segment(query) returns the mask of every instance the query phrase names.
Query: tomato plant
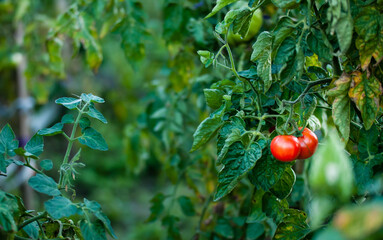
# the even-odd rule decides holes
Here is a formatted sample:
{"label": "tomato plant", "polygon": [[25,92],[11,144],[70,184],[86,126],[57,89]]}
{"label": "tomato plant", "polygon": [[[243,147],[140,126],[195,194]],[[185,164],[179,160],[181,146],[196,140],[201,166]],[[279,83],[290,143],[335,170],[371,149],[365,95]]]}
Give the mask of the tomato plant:
{"label": "tomato plant", "polygon": [[271,143],[270,147],[272,155],[278,160],[285,162],[289,162],[295,160],[300,156],[302,155],[301,150],[302,152],[301,145],[302,145],[301,140],[298,140],[298,138],[294,136],[288,135],[277,135],[271,142]]}

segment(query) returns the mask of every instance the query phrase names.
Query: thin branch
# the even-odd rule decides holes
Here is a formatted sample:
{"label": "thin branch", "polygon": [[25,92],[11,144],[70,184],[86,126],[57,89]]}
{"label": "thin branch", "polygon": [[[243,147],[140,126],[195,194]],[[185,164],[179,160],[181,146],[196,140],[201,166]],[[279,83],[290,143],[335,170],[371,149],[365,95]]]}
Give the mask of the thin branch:
{"label": "thin branch", "polygon": [[45,211],[41,214],[36,216],[29,219],[25,221],[21,224],[18,226],[18,230],[19,230],[31,223],[47,216],[47,212]]}
{"label": "thin branch", "polygon": [[312,82],[309,83],[304,90],[295,100],[291,101],[282,100],[283,104],[288,104],[293,105],[297,103],[300,99],[306,95],[311,88],[317,85],[328,83],[332,81],[332,79],[330,78],[324,78],[326,79],[322,79]]}

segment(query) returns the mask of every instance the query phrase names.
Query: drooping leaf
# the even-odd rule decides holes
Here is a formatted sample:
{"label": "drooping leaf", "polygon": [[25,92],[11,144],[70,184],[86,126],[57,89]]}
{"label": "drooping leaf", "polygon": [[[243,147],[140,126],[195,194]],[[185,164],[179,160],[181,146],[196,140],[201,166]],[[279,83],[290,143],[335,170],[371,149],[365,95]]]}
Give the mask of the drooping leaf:
{"label": "drooping leaf", "polygon": [[113,227],[112,229],[111,223],[108,217],[102,212],[101,207],[98,203],[94,201],[90,201],[86,199],[84,199],[85,206],[101,221],[104,226],[104,227],[113,238],[116,239],[117,237],[114,232]]}
{"label": "drooping leaf", "polygon": [[162,193],[158,193],[150,201],[152,205],[150,208],[151,214],[147,220],[147,222],[152,222],[158,219],[159,215],[163,212],[164,208],[163,201],[167,198]]}
{"label": "drooping leaf", "polygon": [[107,121],[101,112],[98,111],[94,106],[94,104],[91,104],[89,107],[88,111],[86,112],[89,116],[94,118],[100,120],[101,122],[106,124],[107,122]]}
{"label": "drooping leaf", "polygon": [[73,203],[68,199],[64,197],[60,196],[57,196],[52,199],[45,202],[44,205],[47,212],[55,219],[59,219],[65,217],[69,217],[76,214],[82,214],[82,213],[81,209],[77,207],[77,205]]}
{"label": "drooping leaf", "polygon": [[272,2],[276,7],[281,8],[285,8],[289,9],[294,8],[298,6],[300,2],[300,0],[272,0]]}
{"label": "drooping leaf", "polygon": [[306,222],[307,217],[305,212],[295,209],[285,209],[284,212],[284,217],[281,222],[278,226],[276,232],[273,239],[294,240],[298,240],[302,239],[311,231],[309,226]]}
{"label": "drooping leaf", "polygon": [[91,103],[95,103],[93,102],[99,103],[103,103],[106,101],[103,98],[96,96],[90,93],[88,94],[82,93],[80,97],[84,102]]}
{"label": "drooping leaf", "polygon": [[212,113],[209,117],[202,121],[198,127],[193,135],[194,139],[192,147],[190,151],[191,152],[195,151],[211,139],[217,131],[222,125],[223,123],[222,119],[221,119],[225,111],[225,105],[222,105],[219,109]]}
{"label": "drooping leaf", "polygon": [[74,98],[70,97],[62,97],[64,98],[60,98],[55,101],[56,103],[57,104],[62,105],[69,109],[74,109],[81,103],[81,99]]}
{"label": "drooping leaf", "polygon": [[377,115],[380,107],[379,102],[380,104],[380,97],[382,94],[383,90],[380,82],[372,75],[368,78],[366,73],[362,73],[358,71],[353,71],[352,76],[351,87],[349,91],[349,96],[355,103],[362,115],[364,125],[367,130],[371,127],[374,122]]}
{"label": "drooping leaf", "polygon": [[345,15],[340,18],[335,27],[335,30],[337,35],[338,41],[341,51],[341,52],[345,54],[349,48],[352,42],[352,37],[354,28],[353,21],[352,17],[349,15]]}
{"label": "drooping leaf", "polygon": [[291,166],[291,164],[278,161],[272,155],[268,148],[263,154],[261,159],[257,162],[255,166],[249,175],[250,181],[256,186],[261,187],[264,191],[268,191],[272,187],[280,180],[284,173],[287,167]]}
{"label": "drooping leaf", "polygon": [[42,129],[37,132],[38,135],[43,136],[51,136],[59,134],[63,132],[62,130],[63,128],[63,123],[56,123],[55,125],[49,128]]}
{"label": "drooping leaf", "polygon": [[108,146],[101,134],[94,129],[90,127],[86,128],[85,128],[83,132],[83,135],[78,138],[78,141],[82,144],[87,146],[93,149],[104,151],[106,151],[108,150]]}
{"label": "drooping leaf", "polygon": [[307,35],[307,39],[306,40],[310,50],[317,54],[319,58],[319,60],[326,62],[331,62],[332,58],[333,49],[331,44],[328,40],[327,38],[322,31],[317,30],[314,28],[312,28],[310,33]]}
{"label": "drooping leaf", "polygon": [[94,222],[90,222],[87,220],[81,220],[79,223],[81,231],[82,234],[85,240],[107,240],[104,227],[101,221],[99,220],[98,220]]}
{"label": "drooping leaf", "polygon": [[374,58],[376,62],[380,62],[383,58],[383,29],[381,17],[381,13],[373,6],[363,8],[363,9],[355,20],[355,30],[358,34],[358,38],[356,39],[355,44],[359,52],[361,65],[363,70],[367,69],[370,63],[372,58]]}
{"label": "drooping leaf", "polygon": [[257,143],[252,144],[246,149],[241,142],[237,142],[230,146],[225,158],[221,161],[224,166],[220,171],[218,175],[218,184],[217,191],[214,197],[215,202],[230,193],[241,179],[253,168],[257,161],[262,155],[262,150],[261,146]]}
{"label": "drooping leaf", "polygon": [[31,187],[35,190],[42,193],[52,196],[57,196],[61,195],[61,193],[58,189],[58,185],[57,184],[52,178],[42,174],[38,174],[30,178],[28,182]]}
{"label": "drooping leaf", "polygon": [[213,9],[212,10],[205,18],[208,18],[213,16],[214,15],[220,10],[224,7],[228,5],[237,1],[239,0],[217,0],[217,2]]}
{"label": "drooping leaf", "polygon": [[193,203],[191,201],[189,197],[184,196],[180,196],[179,198],[178,196],[178,202],[180,206],[183,213],[187,216],[194,216],[196,214]]}
{"label": "drooping leaf", "polygon": [[251,57],[251,61],[256,62],[257,62],[257,72],[263,81],[264,83],[264,92],[267,92],[270,87],[272,83],[271,68],[272,61],[271,57],[272,51],[272,36],[268,31],[267,33],[266,31],[261,33],[258,37],[256,42],[252,45],[253,51]]}
{"label": "drooping leaf", "polygon": [[64,69],[64,65],[63,58],[61,55],[63,44],[62,40],[56,37],[57,38],[49,39],[47,42],[47,49],[49,54],[50,66],[50,67],[55,75],[56,74],[58,77],[62,78],[65,76]]}
{"label": "drooping leaf", "polygon": [[286,199],[281,200],[276,197],[270,193],[265,193],[262,198],[262,211],[269,217],[273,219],[275,223],[279,224],[281,222],[285,215],[285,210],[289,207],[288,203]]}
{"label": "drooping leaf", "polygon": [[350,133],[350,120],[351,122],[350,113],[350,99],[348,94],[350,87],[351,82],[351,78],[348,74],[344,73],[339,79],[334,82],[335,85],[336,86],[328,91],[328,95],[335,98],[332,107],[332,115],[334,122],[342,136],[342,140],[347,143]]}
{"label": "drooping leaf", "polygon": [[273,185],[273,186],[270,190],[274,195],[280,199],[284,199],[288,197],[290,194],[292,190],[295,183],[296,177],[295,173],[291,168],[287,168],[277,183]]}
{"label": "drooping leaf", "polygon": [[1,191],[0,192],[0,226],[6,231],[12,231],[16,232],[17,230],[17,225],[14,219],[14,215],[19,213],[17,212],[19,212],[18,202],[16,197],[8,193]]}

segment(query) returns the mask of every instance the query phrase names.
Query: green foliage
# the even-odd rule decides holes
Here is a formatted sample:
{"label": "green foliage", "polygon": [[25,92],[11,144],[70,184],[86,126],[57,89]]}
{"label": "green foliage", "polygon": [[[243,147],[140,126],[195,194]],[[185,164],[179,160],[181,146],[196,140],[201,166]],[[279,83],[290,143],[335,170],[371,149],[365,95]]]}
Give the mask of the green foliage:
{"label": "green foliage", "polygon": [[[79,112],[75,121],[71,114],[64,116],[61,122],[50,128],[42,129],[29,140],[24,148],[18,148],[18,143],[15,139],[15,135],[9,125],[4,126],[0,134],[1,152],[1,171],[6,173],[6,167],[13,162],[18,165],[30,168],[38,174],[29,179],[28,184],[36,191],[54,197],[44,202],[44,212],[34,215],[27,211],[19,198],[0,190],[0,229],[10,236],[22,237],[24,233],[35,239],[44,237],[59,238],[67,237],[73,239],[106,239],[106,231],[114,238],[117,238],[111,226],[110,220],[102,211],[100,205],[96,202],[84,199],[84,203],[74,203],[68,197],[68,190],[75,192],[72,183],[78,173],[75,168],[85,166],[79,162],[81,149],[69,160],[70,154],[74,140],[95,149],[106,151],[107,147],[103,136],[94,129],[89,127],[91,121],[83,128],[80,136],[76,137],[76,128],[80,123],[83,113],[107,123],[105,119],[101,113],[96,110],[93,103],[103,103],[104,99],[90,94],[82,94],[80,98],[60,98],[55,102],[70,109],[75,109]],[[44,149],[43,136],[51,136],[59,134],[64,135],[68,142],[68,147],[60,168],[60,174],[58,183],[52,178],[43,173],[52,169],[53,165],[52,161],[47,159],[40,161],[41,170],[31,164],[31,158],[38,160]],[[64,124],[73,124],[72,133],[69,137],[62,130]],[[59,229],[51,230],[51,225],[59,222]],[[24,159],[24,161],[14,159],[15,153]],[[79,221],[80,231],[73,221]],[[90,212],[96,220],[90,217]],[[71,221],[70,225],[65,223]],[[63,231],[64,222],[66,226]],[[43,224],[47,227],[42,228]]]}

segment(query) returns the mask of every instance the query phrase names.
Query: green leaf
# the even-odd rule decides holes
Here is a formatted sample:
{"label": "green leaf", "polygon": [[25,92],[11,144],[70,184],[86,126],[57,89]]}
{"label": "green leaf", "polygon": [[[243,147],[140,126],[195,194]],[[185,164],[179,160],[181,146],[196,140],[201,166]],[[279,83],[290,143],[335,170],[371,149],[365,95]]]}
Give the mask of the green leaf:
{"label": "green leaf", "polygon": [[216,225],[213,231],[222,237],[228,238],[230,239],[234,238],[234,231],[228,220],[223,218],[219,218]]}
{"label": "green leaf", "polygon": [[288,197],[290,194],[292,190],[296,180],[296,176],[294,171],[290,168],[287,168],[277,183],[273,185],[273,186],[270,190],[274,195],[280,199],[284,199]]}
{"label": "green leaf", "polygon": [[107,216],[102,212],[101,207],[98,203],[94,201],[90,201],[84,198],[84,202],[86,207],[102,222],[105,228],[111,236],[115,239],[118,237],[115,234],[111,225],[111,223]]}
{"label": "green leaf", "polygon": [[87,220],[81,220],[79,223],[81,231],[82,234],[85,240],[107,240],[104,227],[101,221],[99,220],[98,220],[94,222],[90,222]]}
{"label": "green leaf", "polygon": [[43,151],[44,144],[43,139],[43,137],[37,134],[35,134],[28,142],[25,147],[25,150],[30,153],[31,153],[36,156],[39,156]]}
{"label": "green leaf", "polygon": [[93,149],[104,151],[108,151],[108,147],[104,139],[101,134],[94,129],[89,127],[85,129],[84,128],[83,135],[78,138],[78,141],[82,144],[87,146]]}
{"label": "green leaf", "polygon": [[79,122],[79,124],[81,128],[81,129],[85,129],[89,127],[90,127],[91,123],[89,119],[90,118],[84,117],[82,117]]}
{"label": "green leaf", "polygon": [[74,123],[75,120],[72,114],[66,114],[62,117],[61,122],[63,124],[67,124]]}
{"label": "green leaf", "polygon": [[95,103],[93,102],[99,103],[103,103],[106,101],[103,98],[96,96],[90,93],[88,94],[82,93],[80,97],[84,102],[91,103]]}
{"label": "green leaf", "polygon": [[[146,29],[143,9],[142,4],[139,0],[135,2],[130,4],[130,10],[122,23],[120,28],[116,29],[121,33],[121,46],[124,52],[127,59],[133,67],[137,67],[134,65],[141,60],[146,56],[145,41],[146,38],[149,34]],[[167,20],[168,15],[163,15]],[[164,28],[164,34],[165,36],[165,31],[169,30]],[[173,27],[178,30],[180,29],[175,26]],[[169,9],[170,12],[173,13],[171,10]],[[172,23],[176,24],[175,21]],[[174,20],[173,18],[169,20]]]}
{"label": "green leaf", "polygon": [[209,67],[213,62],[214,58],[214,54],[208,51],[204,50],[201,50],[197,51],[197,52],[200,57],[200,61],[205,65],[205,68]]}
{"label": "green leaf", "polygon": [[47,171],[51,170],[53,167],[53,163],[52,161],[48,159],[45,159],[41,161],[40,164],[41,168]]}
{"label": "green leaf", "polygon": [[162,219],[162,225],[167,227],[168,239],[175,240],[180,240],[182,239],[178,228],[176,225],[179,220],[179,218],[171,215],[168,215]]}
{"label": "green leaf", "polygon": [[351,44],[352,40],[353,30],[354,26],[353,25],[353,20],[351,16],[347,15],[340,18],[335,27],[335,29],[337,36],[339,45],[342,53],[345,54],[349,48]]}
{"label": "green leaf", "polygon": [[299,0],[271,0],[274,5],[279,8],[285,8],[289,9],[297,7],[301,1]]}
{"label": "green leaf", "polygon": [[52,196],[57,196],[61,195],[61,193],[58,189],[58,185],[57,184],[52,178],[45,175],[39,174],[36,175],[30,178],[28,182],[31,187],[35,190],[41,193],[43,193]]}
{"label": "green leaf", "polygon": [[[290,82],[294,79],[298,81],[301,77],[303,73],[304,68],[305,58],[303,51],[301,47],[297,46],[296,49],[295,53],[288,61],[283,67],[279,74],[279,79],[282,83],[284,85],[288,84]],[[289,38],[285,40],[292,39],[290,38]]]}
{"label": "green leaf", "polygon": [[232,131],[227,137],[225,140],[224,144],[217,158],[217,162],[220,163],[222,163],[222,161],[226,155],[231,145],[236,142],[241,140],[241,130],[237,128],[233,129],[232,130]]}
{"label": "green leaf", "polygon": [[236,10],[238,12],[236,17],[234,21],[233,20],[232,29],[233,33],[235,34],[239,33],[243,38],[245,37],[249,30],[250,24],[250,22],[254,13],[255,12],[251,11],[246,5],[246,7]]}
{"label": "green leaf", "polygon": [[147,220],[147,222],[153,222],[157,220],[159,216],[163,211],[164,210],[164,206],[163,203],[166,198],[162,193],[159,193],[155,195],[150,201],[152,205],[150,208],[151,214]]}
{"label": "green leaf", "polygon": [[264,92],[267,92],[269,88],[270,88],[272,83],[271,68],[271,64],[272,58],[271,60],[272,48],[272,36],[269,32],[265,31],[258,36],[258,37],[256,42],[252,45],[253,51],[251,57],[251,61],[256,62],[257,60],[257,72],[263,81],[264,83]]}
{"label": "green leaf", "polygon": [[45,202],[44,205],[47,212],[55,219],[59,219],[65,217],[69,217],[76,214],[82,214],[82,212],[80,208],[79,208],[68,199],[64,197],[60,196],[57,196],[52,199]]}
{"label": "green leaf", "polygon": [[257,223],[262,221],[266,219],[267,218],[266,214],[262,211],[262,199],[265,193],[262,189],[254,189],[255,193],[253,196],[252,201],[251,209],[246,221],[248,223]]}
{"label": "green leaf", "polygon": [[379,104],[380,96],[382,95],[383,89],[380,82],[372,75],[369,77],[367,77],[367,73],[362,73],[358,71],[352,72],[352,78],[351,87],[349,91],[349,96],[355,103],[359,111],[361,112],[364,125],[367,130],[371,127],[375,120],[378,114],[380,106]]}
{"label": "green leaf", "polygon": [[257,223],[251,223],[247,225],[246,232],[246,240],[252,240],[257,239],[262,236],[265,232],[265,226],[261,223],[255,222]]}
{"label": "green leaf", "polygon": [[64,98],[60,98],[55,101],[56,103],[57,104],[62,105],[67,108],[73,110],[71,109],[75,109],[81,102],[81,99],[79,99],[68,97],[62,97]]}
{"label": "green leaf", "polygon": [[[289,37],[294,40],[294,44],[290,44],[293,46],[291,47],[286,47],[292,49],[295,47],[295,37],[297,30],[296,30],[294,21],[291,17],[283,16],[279,21],[272,34],[274,38],[273,43],[272,55],[272,59],[275,59],[276,55],[279,51],[279,49],[282,43]],[[292,55],[294,51],[284,51],[286,55],[286,53],[290,56]],[[288,57],[282,62],[286,62],[289,57]],[[283,54],[280,55],[284,56]],[[289,44],[284,44],[287,45]]]}
{"label": "green leaf", "polygon": [[363,70],[367,70],[372,58],[374,58],[376,62],[380,62],[383,57],[383,27],[381,17],[381,13],[373,6],[369,7],[365,7],[358,16],[355,21],[355,30],[358,34],[358,38],[356,39],[355,44],[359,52],[361,65]]}
{"label": "green leaf", "polygon": [[224,7],[228,5],[237,1],[239,0],[217,0],[217,2],[213,9],[212,10],[205,18],[208,18],[213,16],[214,15],[220,10]]}
{"label": "green leaf", "polygon": [[223,122],[222,121],[222,117],[225,111],[226,106],[222,105],[220,109],[217,110],[209,116],[209,117],[202,121],[198,127],[193,135],[194,139],[192,147],[190,151],[191,152],[195,151],[207,142],[214,136],[218,129],[222,126]]}
{"label": "green leaf", "polygon": [[12,163],[12,160],[10,159],[5,159],[4,154],[0,154],[0,171],[6,173],[6,170],[8,166]]}
{"label": "green leaf", "polygon": [[214,201],[218,200],[230,193],[241,179],[254,167],[258,159],[260,159],[262,155],[262,148],[258,143],[254,143],[246,149],[239,141],[231,145],[225,157],[222,161],[222,163],[224,166],[220,171],[218,175],[218,185],[216,193],[214,197]]}
{"label": "green leaf", "polygon": [[284,212],[284,217],[281,222],[278,226],[275,234],[273,239],[294,240],[298,240],[302,239],[311,231],[307,223],[306,222],[307,217],[305,213],[305,212],[295,209],[285,209]]}
{"label": "green leaf", "polygon": [[271,218],[278,224],[280,223],[285,215],[284,213],[287,208],[288,210],[288,203],[286,199],[281,200],[276,197],[270,193],[266,193],[263,195],[262,202],[262,210],[267,216]]}
{"label": "green leaf", "polygon": [[311,28],[311,32],[307,35],[306,41],[311,51],[317,54],[319,59],[320,60],[324,62],[330,62],[332,61],[332,57],[333,49],[331,43],[328,41],[326,36],[320,31],[314,28]]}
{"label": "green leaf", "polygon": [[5,153],[10,156],[14,156],[15,155],[14,150],[18,148],[19,142],[16,140],[15,139],[16,137],[12,129],[9,124],[6,124],[2,129],[0,133],[0,153]]}
{"label": "green leaf", "polygon": [[22,228],[28,235],[31,239],[38,239],[39,233],[39,227],[37,223],[38,222],[33,222],[31,223],[30,223],[24,227]]}
{"label": "green leaf", "polygon": [[183,213],[187,216],[195,216],[196,212],[195,211],[194,206],[189,197],[184,196],[180,196],[179,198],[178,196],[178,202],[180,206]]}
{"label": "green leaf", "polygon": [[47,41],[47,48],[49,55],[50,64],[49,66],[52,70],[59,78],[63,78],[65,77],[64,66],[63,58],[61,55],[62,50],[63,46],[63,42],[58,38],[54,38]]}
{"label": "green leaf", "polygon": [[103,123],[105,124],[108,123],[104,116],[103,117],[102,113],[97,110],[94,106],[94,104],[91,104],[89,107],[88,111],[86,113],[91,117],[99,120]]}
{"label": "green leaf", "polygon": [[43,136],[51,136],[59,134],[63,132],[62,130],[63,126],[63,123],[56,123],[55,125],[49,128],[42,129],[37,132],[38,135]]}
{"label": "green leaf", "polygon": [[224,92],[220,90],[216,89],[204,89],[204,93],[206,100],[207,105],[211,108],[213,109],[217,109],[221,106],[223,102],[223,98]]}
{"label": "green leaf", "polygon": [[0,190],[0,225],[4,230],[9,232],[12,231],[16,232],[17,231],[17,227],[16,223],[14,219],[14,215],[18,214],[19,210],[18,202],[16,197]]}
{"label": "green leaf", "polygon": [[263,153],[262,157],[256,164],[249,176],[251,182],[256,186],[260,186],[264,191],[268,191],[272,187],[280,180],[284,173],[286,168],[291,166],[291,163],[287,163],[281,162],[275,159],[268,148],[266,152]]}
{"label": "green leaf", "polygon": [[350,99],[348,94],[350,87],[351,82],[351,78],[348,74],[344,73],[339,79],[334,82],[335,87],[328,91],[328,96],[335,97],[332,107],[332,117],[336,126],[340,133],[344,142],[347,143],[350,133],[350,124],[351,120],[350,113]]}

